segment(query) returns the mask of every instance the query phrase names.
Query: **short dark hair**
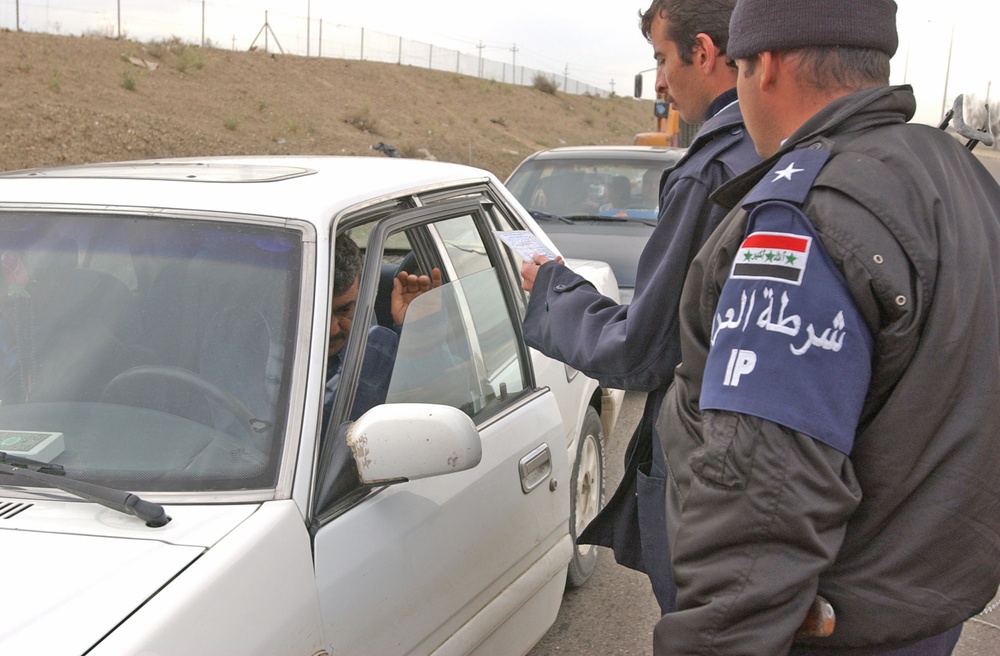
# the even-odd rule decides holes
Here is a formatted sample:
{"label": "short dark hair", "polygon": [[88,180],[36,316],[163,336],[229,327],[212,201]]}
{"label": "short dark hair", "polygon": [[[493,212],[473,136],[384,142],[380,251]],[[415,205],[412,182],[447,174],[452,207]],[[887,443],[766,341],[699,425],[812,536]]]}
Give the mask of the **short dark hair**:
{"label": "short dark hair", "polygon": [[333,296],[339,296],[349,289],[360,275],[362,267],[362,258],[360,250],[355,242],[347,233],[337,236],[334,253],[334,269]]}
{"label": "short dark hair", "polygon": [[640,28],[647,41],[651,41],[652,24],[655,17],[660,16],[668,21],[669,27],[666,37],[677,44],[679,55],[684,62],[690,64],[693,60],[692,55],[698,33],[706,33],[723,54],[727,53],[730,19],[737,0],[654,0],[645,12],[640,12]]}
{"label": "short dark hair", "polygon": [[[800,79],[803,84],[817,90],[847,90],[854,91],[877,86],[887,86],[889,82],[890,64],[890,55],[877,49],[836,46],[818,46],[783,51],[798,56],[800,67]],[[744,71],[746,75],[752,75],[756,68],[756,55],[740,61],[746,62]]]}

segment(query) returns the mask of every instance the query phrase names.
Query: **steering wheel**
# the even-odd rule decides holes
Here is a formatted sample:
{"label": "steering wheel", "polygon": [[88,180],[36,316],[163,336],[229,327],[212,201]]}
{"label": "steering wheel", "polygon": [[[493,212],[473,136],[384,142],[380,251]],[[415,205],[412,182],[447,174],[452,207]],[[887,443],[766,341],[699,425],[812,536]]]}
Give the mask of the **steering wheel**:
{"label": "steering wheel", "polygon": [[176,384],[206,397],[231,414],[242,428],[260,434],[272,426],[271,422],[254,417],[253,413],[237,398],[232,394],[188,369],[174,366],[158,365],[142,365],[125,370],[113,378],[105,387],[101,394],[100,401],[106,403],[119,403],[125,405],[135,405],[135,390],[154,382],[166,382]]}

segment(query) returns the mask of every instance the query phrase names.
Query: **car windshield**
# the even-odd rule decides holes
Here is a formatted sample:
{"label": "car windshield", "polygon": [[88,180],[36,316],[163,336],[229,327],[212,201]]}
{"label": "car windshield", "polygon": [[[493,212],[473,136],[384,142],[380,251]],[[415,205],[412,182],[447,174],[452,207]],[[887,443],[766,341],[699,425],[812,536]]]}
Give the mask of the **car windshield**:
{"label": "car windshield", "polygon": [[516,170],[506,184],[513,194],[532,215],[540,219],[566,217],[572,218],[587,217],[610,219],[644,219],[655,220],[657,215],[659,181],[663,171],[671,163],[662,159],[540,159],[528,162]]}
{"label": "car windshield", "polygon": [[5,294],[0,295],[0,451],[62,466],[67,477],[138,491],[211,491],[261,489],[275,484],[287,406],[300,281],[302,235],[291,229],[231,222],[160,217],[38,212],[4,212],[0,226],[0,256]]}

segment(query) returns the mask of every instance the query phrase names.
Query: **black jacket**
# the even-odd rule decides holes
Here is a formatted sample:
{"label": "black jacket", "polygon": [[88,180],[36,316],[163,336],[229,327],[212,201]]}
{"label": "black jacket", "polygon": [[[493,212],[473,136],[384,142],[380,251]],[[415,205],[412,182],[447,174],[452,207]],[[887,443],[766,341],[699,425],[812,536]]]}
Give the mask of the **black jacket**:
{"label": "black jacket", "polygon": [[[698,409],[719,300],[744,240],[748,212],[738,207],[726,219],[694,261],[681,300],[682,363],[658,419],[671,476],[666,491],[679,611],[662,618],[653,635],[656,653],[784,653],[817,592],[830,600],[837,614],[834,635],[814,642],[828,653],[895,647],[946,631],[978,612],[993,596],[1000,581],[1000,245],[1000,186],[954,138],[932,127],[907,124],[916,106],[909,87],[864,90],[833,102],[803,125],[775,156],[720,190],[719,199],[734,205],[761,182],[779,159],[795,149],[812,147],[832,152],[801,206],[838,271],[872,339],[870,370],[849,456],[805,434],[748,413]],[[852,380],[829,380],[827,386],[852,386]]]}

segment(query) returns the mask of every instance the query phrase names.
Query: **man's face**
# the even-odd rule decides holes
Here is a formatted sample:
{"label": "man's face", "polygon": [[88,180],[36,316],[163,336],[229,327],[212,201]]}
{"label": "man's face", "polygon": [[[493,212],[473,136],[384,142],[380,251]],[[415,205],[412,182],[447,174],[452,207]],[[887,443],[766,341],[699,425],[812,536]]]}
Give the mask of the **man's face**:
{"label": "man's face", "polygon": [[706,93],[700,70],[692,64],[688,64],[681,58],[677,43],[666,37],[669,21],[658,13],[651,24],[650,36],[657,64],[656,83],[657,94],[663,94],[673,109],[679,112],[682,119],[689,123],[697,123],[702,121],[711,99],[703,100]]}
{"label": "man's face", "polygon": [[346,343],[351,329],[355,313],[358,295],[358,280],[356,277],[353,284],[341,294],[333,297],[330,328],[330,336],[328,350],[328,356],[332,356],[338,353]]}

